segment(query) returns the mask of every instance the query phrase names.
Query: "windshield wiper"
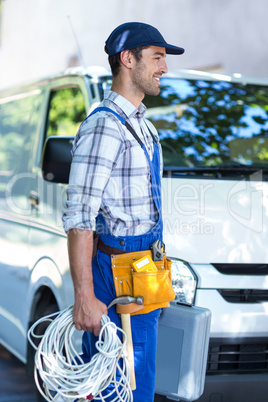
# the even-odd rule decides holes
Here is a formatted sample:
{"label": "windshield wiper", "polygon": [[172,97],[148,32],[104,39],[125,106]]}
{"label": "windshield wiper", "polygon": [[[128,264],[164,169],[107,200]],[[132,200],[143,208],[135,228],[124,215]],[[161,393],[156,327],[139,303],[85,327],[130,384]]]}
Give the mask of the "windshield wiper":
{"label": "windshield wiper", "polygon": [[219,165],[208,166],[202,165],[203,166],[188,167],[164,166],[164,175],[165,177],[170,175],[175,176],[195,176],[199,175],[206,176],[214,176],[218,177],[227,176],[247,176],[251,174],[256,173],[261,171],[266,172],[268,171],[268,167],[252,165],[245,165],[234,162],[235,163],[231,163]]}
{"label": "windshield wiper", "polygon": [[189,171],[198,172],[203,172],[224,171],[231,171],[235,170],[248,171],[252,172],[253,171],[258,171],[262,170],[267,171],[268,167],[268,166],[258,165],[247,165],[235,162],[229,162],[227,163],[223,163],[223,164],[207,166],[208,165],[193,166],[195,167],[187,166],[164,166],[164,171],[179,172],[185,172]]}
{"label": "windshield wiper", "polygon": [[229,161],[231,162],[225,162],[221,164],[211,166],[211,168],[214,168],[219,170],[220,171],[233,171],[250,172],[267,171],[268,167],[260,164],[248,165],[233,161]]}
{"label": "windshield wiper", "polygon": [[234,169],[239,168],[248,168],[252,170],[256,170],[260,169],[260,166],[244,164],[240,162],[232,161],[227,161],[229,162],[224,162],[220,164],[215,165],[211,165],[211,167],[220,168]]}

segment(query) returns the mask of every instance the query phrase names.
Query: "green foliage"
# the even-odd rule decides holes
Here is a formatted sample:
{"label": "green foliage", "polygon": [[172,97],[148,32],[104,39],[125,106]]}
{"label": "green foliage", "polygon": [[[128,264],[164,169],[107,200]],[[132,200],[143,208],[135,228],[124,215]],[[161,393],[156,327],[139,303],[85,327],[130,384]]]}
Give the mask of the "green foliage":
{"label": "green foliage", "polygon": [[49,115],[48,122],[47,136],[55,135],[64,136],[74,136],[76,133],[80,124],[86,117],[85,106],[82,92],[77,88],[65,88],[60,90],[53,92],[51,98]]}
{"label": "green foliage", "polygon": [[[27,171],[27,167],[32,156],[31,151],[34,144],[40,140],[37,131],[42,117],[41,113],[42,109],[41,106],[44,99],[43,94],[38,89],[28,93],[16,94],[14,100],[8,99],[0,105],[0,138],[1,142],[0,153],[0,164],[1,180],[4,181],[12,174],[17,171]],[[47,129],[47,136],[54,135],[66,135],[74,136],[79,126],[86,116],[84,101],[81,91],[77,88],[65,88],[52,92],[48,116]]]}
{"label": "green foliage", "polygon": [[27,171],[27,166],[30,159],[30,150],[33,145],[40,115],[40,109],[42,96],[40,94],[34,95],[25,93],[20,95],[18,99],[13,101],[8,101],[0,105],[0,139],[1,143],[0,152],[0,166],[1,178],[9,177],[7,176],[16,171],[24,169]]}
{"label": "green foliage", "polygon": [[164,157],[164,164],[171,166],[189,166],[226,164],[232,160],[241,163],[249,164],[267,161],[267,141],[256,141],[256,137],[260,139],[268,137],[268,88],[263,86],[238,84],[232,84],[228,82],[171,79],[163,79],[163,85],[160,97],[146,97],[145,103],[148,108],[148,116],[159,131]]}

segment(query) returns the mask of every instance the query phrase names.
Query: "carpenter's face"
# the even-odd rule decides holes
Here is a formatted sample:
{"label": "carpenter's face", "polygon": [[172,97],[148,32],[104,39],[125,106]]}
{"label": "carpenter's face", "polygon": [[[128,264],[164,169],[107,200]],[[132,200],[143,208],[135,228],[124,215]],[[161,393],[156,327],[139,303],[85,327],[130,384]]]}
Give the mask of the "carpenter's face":
{"label": "carpenter's face", "polygon": [[166,58],[166,53],[165,48],[161,47],[152,46],[142,51],[142,56],[140,61],[136,61],[136,65],[133,71],[132,82],[136,90],[148,95],[158,95],[160,92],[160,79],[162,75],[168,71],[165,58]]}

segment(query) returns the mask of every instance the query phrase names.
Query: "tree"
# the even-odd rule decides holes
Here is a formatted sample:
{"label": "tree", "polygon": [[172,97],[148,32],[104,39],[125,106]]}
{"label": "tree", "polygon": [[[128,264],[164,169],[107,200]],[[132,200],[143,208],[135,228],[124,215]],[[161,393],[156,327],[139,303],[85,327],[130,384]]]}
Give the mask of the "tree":
{"label": "tree", "polygon": [[160,97],[146,97],[145,104],[149,108],[148,115],[151,120],[158,130],[163,150],[165,164],[171,166],[189,166],[226,164],[232,161],[248,164],[268,161],[268,110],[268,88],[264,86],[225,82],[196,80],[174,79],[164,78]]}

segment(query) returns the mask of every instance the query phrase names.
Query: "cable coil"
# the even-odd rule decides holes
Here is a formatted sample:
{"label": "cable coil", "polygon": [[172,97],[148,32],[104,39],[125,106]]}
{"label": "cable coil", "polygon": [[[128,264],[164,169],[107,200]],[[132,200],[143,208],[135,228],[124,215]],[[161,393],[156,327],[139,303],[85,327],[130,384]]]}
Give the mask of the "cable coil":
{"label": "cable coil", "polygon": [[[72,306],[60,312],[54,313],[40,319],[33,324],[28,332],[28,340],[36,351],[35,358],[35,371],[34,375],[37,388],[46,401],[63,402],[80,402],[92,399],[99,401],[107,401],[107,397],[112,402],[118,401],[127,402],[132,402],[133,398],[130,386],[130,372],[128,363],[126,357],[126,335],[123,330],[112,323],[107,315],[103,315],[101,321],[101,331],[96,346],[98,353],[94,355],[88,363],[84,362],[81,357],[75,349],[72,341],[73,335],[76,329],[74,324],[72,315],[73,307]],[[44,335],[37,335],[33,332],[39,324],[46,321],[50,323]],[[107,395],[103,395],[103,391],[111,384],[113,385],[112,390]],[[38,347],[34,344],[32,338],[42,338]],[[123,333],[123,341],[122,343],[116,331]],[[43,381],[43,389],[39,383]]]}

